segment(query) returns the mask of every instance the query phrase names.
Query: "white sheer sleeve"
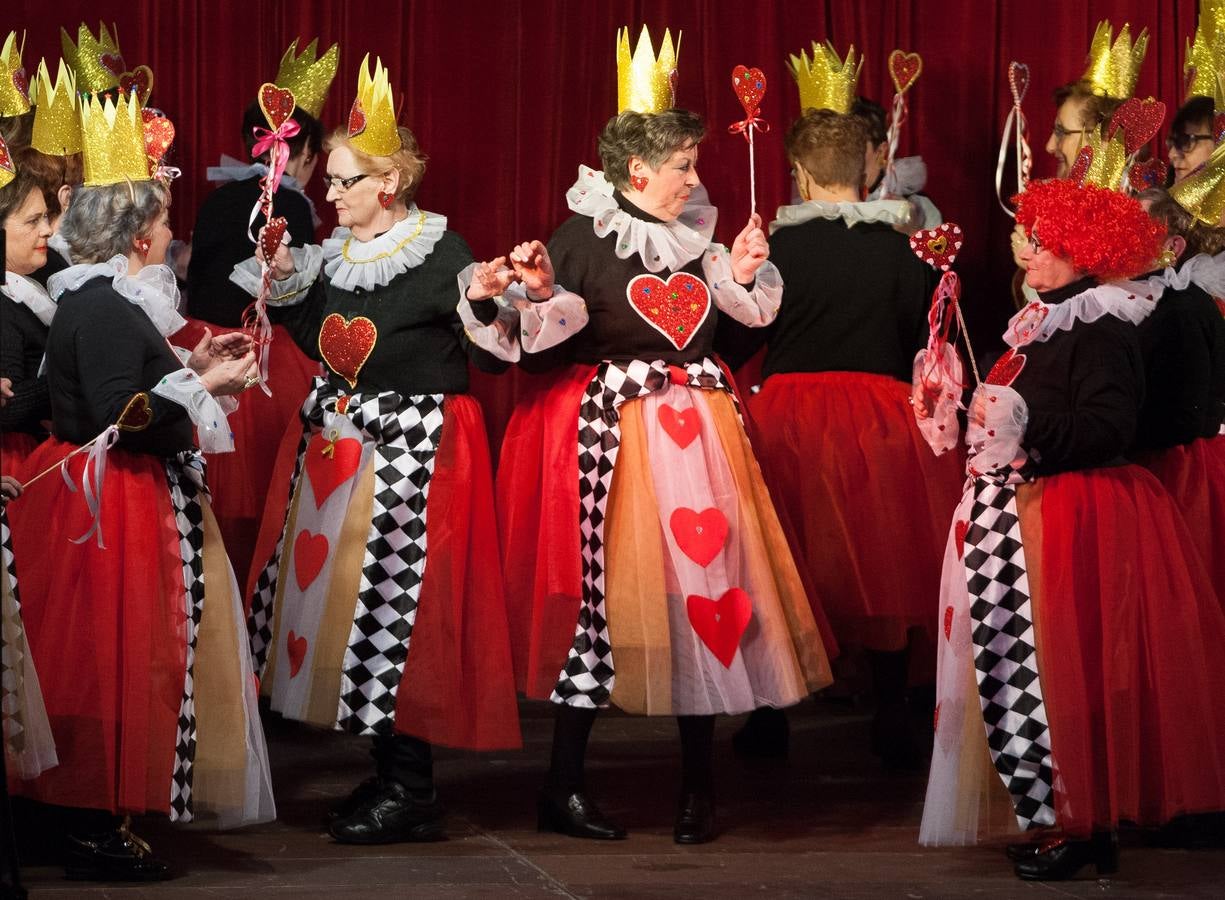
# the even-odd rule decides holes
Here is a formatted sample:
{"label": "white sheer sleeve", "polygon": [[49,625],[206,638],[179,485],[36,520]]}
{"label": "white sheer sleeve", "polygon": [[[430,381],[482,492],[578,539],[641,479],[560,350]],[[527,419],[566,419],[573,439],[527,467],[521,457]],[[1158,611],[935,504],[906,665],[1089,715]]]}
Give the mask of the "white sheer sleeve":
{"label": "white sheer sleeve", "polygon": [[238,408],[238,403],[233,397],[213,397],[200,381],[199,375],[188,367],[168,374],[153,388],[151,392],[183,407],[197,430],[201,450],[207,453],[232,452],[235,446],[233,434],[228,425],[227,416]]}
{"label": "white sheer sleeve", "polygon": [[[295,272],[287,279],[272,282],[272,292],[268,304],[276,306],[293,306],[305,301],[305,294],[318,278],[323,264],[323,250],[317,245],[306,246],[289,248],[295,265]],[[262,268],[260,262],[253,256],[235,266],[229,279],[253,297],[258,297],[262,279]]]}
{"label": "white sheer sleeve", "polygon": [[912,380],[912,400],[922,398],[928,406],[929,415],[925,417],[916,416],[916,423],[922,435],[937,457],[957,446],[960,438],[960,424],[957,417],[958,410],[962,408],[961,397],[963,386],[963,367],[953,347],[945,343],[937,352],[938,356],[933,359],[928,358],[933,351],[927,348],[919,351],[914,360]]}
{"label": "white sheer sleeve", "polygon": [[997,472],[1009,468],[1018,468],[1028,458],[1021,447],[1028,423],[1028,407],[1022,396],[1012,388],[998,385],[981,384],[975,392],[971,405],[972,411],[980,402],[985,408],[983,425],[974,424],[973,413],[967,431],[967,440],[972,458],[970,466],[975,473]]}
{"label": "white sheer sleeve", "polygon": [[706,282],[710,287],[713,299],[718,308],[742,324],[751,327],[760,327],[770,324],[777,315],[781,303],[783,291],[783,280],[777,268],[767,260],[757,271],[753,287],[749,289],[737,283],[732,271],[730,251],[721,245],[712,243],[703,255],[702,264]]}
{"label": "white sheer sleeve", "polygon": [[459,300],[457,309],[468,337],[478,346],[500,359],[510,362],[519,362],[521,349],[531,353],[540,352],[557,345],[583,328],[588,322],[585,300],[559,285],[554,286],[553,296],[547,300],[535,301],[528,298],[522,285],[512,284],[503,296],[495,299],[498,309],[497,317],[489,324],[482,324],[473,311],[467,294],[477,263],[473,263],[458,274]]}

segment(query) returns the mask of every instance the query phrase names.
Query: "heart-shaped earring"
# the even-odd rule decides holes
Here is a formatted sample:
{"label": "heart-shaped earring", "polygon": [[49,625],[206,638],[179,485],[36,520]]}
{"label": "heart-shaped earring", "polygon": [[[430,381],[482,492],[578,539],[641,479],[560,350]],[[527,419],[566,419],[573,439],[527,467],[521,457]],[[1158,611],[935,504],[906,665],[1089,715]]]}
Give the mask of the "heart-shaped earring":
{"label": "heart-shaped earring", "polygon": [[630,176],[630,182],[635,191],[641,192],[644,191],[648,184],[648,179],[643,176]]}
{"label": "heart-shaped earring", "polygon": [[151,247],[151,241],[146,238],[138,238],[134,240],[134,247],[140,256],[147,256]]}
{"label": "heart-shaped earring", "polygon": [[385,209],[389,209],[395,199],[394,194],[382,191],[379,191],[378,196],[378,200],[381,206]]}

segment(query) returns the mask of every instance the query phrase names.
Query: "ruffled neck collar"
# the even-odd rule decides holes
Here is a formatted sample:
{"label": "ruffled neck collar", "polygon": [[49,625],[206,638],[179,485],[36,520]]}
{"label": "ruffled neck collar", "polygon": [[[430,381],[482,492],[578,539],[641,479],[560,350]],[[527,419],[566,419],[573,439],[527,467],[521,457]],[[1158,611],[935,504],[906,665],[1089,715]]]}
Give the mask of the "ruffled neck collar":
{"label": "ruffled neck collar", "polygon": [[1015,348],[1048,340],[1059,331],[1071,331],[1079,321],[1088,324],[1109,315],[1131,324],[1138,324],[1153,312],[1165,288],[1154,281],[1126,281],[1098,284],[1091,279],[1082,279],[1070,285],[1053,291],[1040,293],[1040,300],[1032,302],[1012,317],[1003,338],[1006,344]]}
{"label": "ruffled neck collar", "polygon": [[[218,165],[207,168],[206,178],[210,183],[221,184],[236,181],[241,181],[265,176],[269,170],[266,164],[256,162],[245,163],[227,155],[223,154]],[[280,186],[295,192],[306,200],[310,209],[313,224],[317,227],[321,222],[313,201],[305,192],[304,186],[292,175],[283,174]]]}
{"label": "ruffled neck collar", "polygon": [[57,307],[55,302],[38,282],[26,276],[6,271],[4,283],[0,283],[0,292],[15,302],[29,308],[45,326],[50,326]]}
{"label": "ruffled neck collar", "polygon": [[446,231],[447,217],[421,210],[414,204],[405,218],[397,222],[387,231],[366,242],[358,240],[348,228],[338,227],[322,245],[325,272],[335,287],[351,291],[357,289],[369,290],[386,285],[399,275],[422,264]]}
{"label": "ruffled neck collar", "polygon": [[769,233],[773,234],[781,228],[799,225],[815,219],[841,220],[849,227],[860,223],[881,222],[893,226],[906,219],[908,215],[908,206],[905,200],[878,200],[858,202],[830,202],[813,200],[779,207],[775,218],[769,225]]}
{"label": "ruffled neck collar", "polygon": [[101,277],[109,278],[113,289],[130,302],[141,309],[164,337],[171,336],[185,325],[186,321],[178,312],[180,296],[174,274],[166,265],[145,265],[133,276],[128,275],[128,259],[121,255],[116,255],[106,262],[74,265],[52,276],[48,283],[49,294],[57,302],[65,293],[78,290],[88,281]]}
{"label": "ruffled neck collar", "polygon": [[615,233],[614,251],[619,258],[627,259],[636,253],[649,271],[677,270],[700,256],[710,245],[717,218],[717,210],[708,204],[708,196],[700,185],[691,195],[685,208],[675,221],[664,222],[646,213],[618,194],[602,172],[580,165],[578,181],[566,192],[568,207],[574,212],[591,218],[594,233],[601,239]]}
{"label": "ruffled neck collar", "polygon": [[71,250],[66,240],[60,232],[56,231],[48,240],[48,247],[52,250],[56,251],[63,259],[67,263],[72,264]]}
{"label": "ruffled neck collar", "polygon": [[1199,254],[1179,263],[1178,267],[1152,273],[1143,280],[1159,285],[1171,290],[1184,291],[1191,285],[1197,286],[1213,297],[1225,297],[1225,252],[1214,256]]}

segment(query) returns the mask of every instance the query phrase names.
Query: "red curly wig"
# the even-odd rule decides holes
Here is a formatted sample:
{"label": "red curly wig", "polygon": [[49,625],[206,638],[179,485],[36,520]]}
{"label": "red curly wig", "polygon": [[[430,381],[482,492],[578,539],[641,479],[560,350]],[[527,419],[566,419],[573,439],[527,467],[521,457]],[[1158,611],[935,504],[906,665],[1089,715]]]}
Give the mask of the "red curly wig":
{"label": "red curly wig", "polygon": [[1091,185],[1080,186],[1069,179],[1030,182],[1024,193],[1015,196],[1016,220],[1030,235],[1037,224],[1037,236],[1043,247],[1072,263],[1076,269],[1103,281],[1130,278],[1152,269],[1160,253],[1164,236],[1161,227],[1153,221],[1136,199],[1116,191]]}

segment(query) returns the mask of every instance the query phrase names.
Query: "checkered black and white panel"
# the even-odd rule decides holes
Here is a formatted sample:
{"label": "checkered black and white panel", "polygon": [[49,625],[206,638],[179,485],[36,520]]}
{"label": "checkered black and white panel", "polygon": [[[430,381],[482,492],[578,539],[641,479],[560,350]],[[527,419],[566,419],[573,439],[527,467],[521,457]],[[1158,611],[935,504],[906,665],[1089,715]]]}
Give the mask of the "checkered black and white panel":
{"label": "checkered black and white panel", "polygon": [[[18,639],[22,629],[17,579],[12,537],[5,508],[0,505],[0,564],[6,572],[8,584],[12,594],[12,611],[4,610],[0,642],[3,646],[0,656],[0,716],[2,720],[3,744],[15,753],[20,753],[25,747],[25,728],[23,723],[19,692],[18,674],[21,670],[22,643]],[[4,752],[4,747],[0,745],[0,753]]]}
{"label": "checkered black and white panel", "polygon": [[[185,592],[184,597],[187,631],[186,664],[185,680],[177,726],[175,759],[171,783],[170,821],[187,822],[192,821],[192,771],[197,741],[196,719],[194,705],[194,658],[205,593],[203,558],[203,511],[200,499],[203,481],[201,473],[199,484],[188,466],[193,463],[202,472],[202,459],[196,454],[187,466],[177,459],[166,461],[167,478],[179,536]],[[192,457],[189,453],[180,457]]]}
{"label": "checkered black and white panel", "polygon": [[443,425],[443,394],[403,397],[391,391],[374,395],[354,395],[348,411],[355,425],[376,442],[372,517],[352,629],[344,658],[337,723],[337,728],[359,734],[390,733],[394,719],[396,696],[408,652],[426,561],[426,510],[429,484]]}
{"label": "checkered black and white panel", "polygon": [[1017,511],[1015,486],[981,478],[975,480],[975,497],[964,542],[964,560],[973,629],[976,675],[990,753],[996,768],[1011,795],[1017,820],[1022,828],[1055,825],[1053,762],[1048,723],[1040,682],[1026,563]]}
{"label": "checkered black and white panel", "polygon": [[[641,360],[628,363],[602,363],[586,390],[580,406],[578,421],[579,511],[582,575],[582,597],[574,639],[550,701],[583,708],[596,708],[607,703],[615,681],[612,648],[605,614],[603,533],[606,508],[620,441],[618,407],[624,402],[663,389],[681,367],[671,367],[659,361],[649,363]],[[683,367],[684,382],[691,387],[730,390],[722,371],[713,360],[706,358]]]}

